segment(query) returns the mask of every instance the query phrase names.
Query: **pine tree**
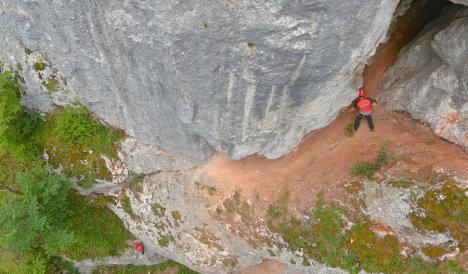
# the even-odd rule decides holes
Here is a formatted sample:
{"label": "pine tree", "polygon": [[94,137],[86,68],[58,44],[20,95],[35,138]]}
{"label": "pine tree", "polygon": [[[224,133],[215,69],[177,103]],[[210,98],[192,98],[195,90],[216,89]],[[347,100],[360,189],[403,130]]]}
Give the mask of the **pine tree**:
{"label": "pine tree", "polygon": [[62,222],[69,214],[67,207],[67,195],[70,188],[70,185],[64,181],[62,177],[56,175],[44,176],[42,172],[30,172],[28,173],[20,173],[17,177],[17,186],[18,190],[8,193],[0,202],[0,246],[14,253],[43,252],[48,255],[56,254],[75,241],[73,235],[61,227]]}

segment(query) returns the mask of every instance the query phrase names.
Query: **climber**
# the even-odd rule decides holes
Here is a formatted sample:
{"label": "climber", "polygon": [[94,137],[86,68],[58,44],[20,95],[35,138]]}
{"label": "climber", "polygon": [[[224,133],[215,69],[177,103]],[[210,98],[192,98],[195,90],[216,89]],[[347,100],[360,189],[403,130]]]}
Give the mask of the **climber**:
{"label": "climber", "polygon": [[374,131],[374,126],[373,121],[371,116],[372,108],[373,105],[377,106],[377,101],[371,98],[366,97],[364,88],[361,87],[359,90],[359,96],[354,100],[352,104],[354,108],[358,109],[358,113],[355,119],[354,126],[354,131],[357,131],[360,125],[360,122],[363,117],[367,118],[368,125],[371,131]]}
{"label": "climber", "polygon": [[142,242],[137,243],[136,241],[134,244],[133,244],[136,250],[142,253],[143,256],[144,254],[144,246]]}

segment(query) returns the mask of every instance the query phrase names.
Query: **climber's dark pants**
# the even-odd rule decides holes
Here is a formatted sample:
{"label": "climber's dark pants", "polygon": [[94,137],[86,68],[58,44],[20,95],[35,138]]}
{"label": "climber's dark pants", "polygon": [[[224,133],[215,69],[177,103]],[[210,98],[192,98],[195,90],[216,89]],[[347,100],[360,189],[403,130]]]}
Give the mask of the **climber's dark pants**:
{"label": "climber's dark pants", "polygon": [[360,113],[358,113],[355,120],[354,125],[354,129],[355,131],[358,130],[362,118],[365,117],[367,118],[368,125],[371,130],[375,129],[374,128],[373,120],[372,119],[371,115],[364,115]]}

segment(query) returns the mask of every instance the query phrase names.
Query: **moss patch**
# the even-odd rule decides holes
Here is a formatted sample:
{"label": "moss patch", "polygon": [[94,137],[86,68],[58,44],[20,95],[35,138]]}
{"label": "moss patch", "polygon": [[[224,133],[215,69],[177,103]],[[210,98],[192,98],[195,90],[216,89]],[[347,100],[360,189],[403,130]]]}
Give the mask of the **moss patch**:
{"label": "moss patch", "polygon": [[44,71],[47,65],[44,62],[40,61],[36,61],[38,62],[34,63],[33,67],[35,71]]}
{"label": "moss patch", "polygon": [[204,244],[210,248],[210,249],[215,248],[220,251],[224,251],[224,247],[218,242],[220,242],[220,238],[216,237],[209,229],[207,224],[202,224],[204,225],[200,227],[196,227],[195,230],[194,237],[200,242]]}
{"label": "moss patch", "polygon": [[[277,215],[267,211],[268,224],[271,230],[281,235],[288,244],[290,249],[302,253],[305,266],[309,264],[310,258],[331,266],[343,268],[353,273],[358,273],[361,269],[370,272],[397,273],[443,273],[447,263],[442,263],[434,266],[424,262],[414,254],[407,257],[401,255],[402,247],[397,238],[389,235],[382,238],[374,234],[371,227],[375,224],[363,217],[352,216],[350,212],[332,203],[325,204],[322,197],[318,197],[316,207],[310,214],[310,218],[306,221],[301,221],[295,218],[287,217],[287,213],[281,211]],[[355,218],[354,224],[350,229],[346,225],[345,219]],[[270,208],[277,208],[275,205]]]}
{"label": "moss patch", "polygon": [[175,240],[173,236],[171,235],[167,236],[163,236],[159,239],[158,240],[158,245],[162,247],[167,247],[169,244],[170,243],[174,241]]}
{"label": "moss patch", "polygon": [[222,263],[224,267],[229,268],[235,267],[239,262],[239,258],[236,256],[230,256],[224,259],[223,259]]}
{"label": "moss patch", "polygon": [[123,193],[119,198],[119,200],[123,210],[133,219],[134,219],[135,215],[132,209],[131,205],[130,198]]}
{"label": "moss patch", "polygon": [[159,217],[163,217],[164,216],[166,212],[166,208],[159,204],[160,203],[156,203],[152,206],[152,210],[155,215]]}
{"label": "moss patch", "polygon": [[[275,241],[267,230],[263,231],[259,228],[263,228],[263,223],[259,221],[252,205],[242,200],[241,194],[237,191],[232,194],[230,198],[226,198],[223,203],[223,207],[217,207],[214,211],[214,218],[223,223],[229,224],[230,231],[235,235],[246,240],[251,247],[257,249],[262,247],[273,248],[273,244]],[[279,246],[282,246],[281,243],[275,243]]]}
{"label": "moss patch", "polygon": [[427,245],[423,247],[422,248],[422,252],[427,256],[432,259],[436,260],[445,254],[450,253],[455,251],[455,247],[443,246],[437,246]]}
{"label": "moss patch", "polygon": [[59,89],[59,81],[57,79],[53,78],[49,78],[45,85],[46,88],[49,94],[51,94]]}
{"label": "moss patch", "polygon": [[143,191],[143,184],[144,176],[135,176],[131,181],[129,187],[131,191],[135,194],[140,193]]}
{"label": "moss patch", "polygon": [[212,196],[216,193],[217,189],[215,187],[204,185],[197,181],[194,182],[194,183],[197,189],[201,191],[205,191],[211,196]]}
{"label": "moss patch", "polygon": [[468,198],[465,194],[465,190],[458,186],[456,182],[452,180],[448,180],[439,187],[428,191],[421,198],[416,201],[420,211],[410,214],[410,220],[417,229],[422,230],[430,230],[443,233],[448,231],[451,236],[459,241],[461,251],[465,250],[468,244]]}
{"label": "moss patch", "polygon": [[115,205],[116,203],[114,197],[110,196],[105,196],[99,195],[97,196],[88,196],[95,205],[99,207],[106,207],[109,205]]}
{"label": "moss patch", "polygon": [[176,227],[180,227],[181,219],[182,221],[182,216],[180,212],[178,211],[171,211],[171,215],[174,221],[174,223]]}
{"label": "moss patch", "polygon": [[389,181],[388,184],[396,188],[401,188],[406,189],[411,187],[415,185],[416,184],[412,181],[408,180],[391,180],[393,181]]}

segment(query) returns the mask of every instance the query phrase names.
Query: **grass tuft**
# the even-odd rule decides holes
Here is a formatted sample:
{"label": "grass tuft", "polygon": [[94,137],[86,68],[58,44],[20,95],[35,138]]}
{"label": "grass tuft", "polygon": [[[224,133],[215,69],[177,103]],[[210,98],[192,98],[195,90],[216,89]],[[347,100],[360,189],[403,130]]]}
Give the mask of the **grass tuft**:
{"label": "grass tuft", "polygon": [[388,164],[392,157],[388,155],[388,143],[385,143],[379,150],[377,154],[375,162],[375,166],[379,169],[381,169],[379,168]]}
{"label": "grass tuft", "polygon": [[382,166],[386,165],[394,158],[388,154],[388,143],[383,144],[377,153],[375,163],[363,162],[359,162],[352,164],[349,172],[351,176],[356,177],[360,176],[364,176],[370,179],[374,174],[376,172],[380,170]]}
{"label": "grass tuft", "polygon": [[352,164],[350,171],[350,175],[354,177],[360,176],[364,176],[370,178],[372,177],[374,173],[378,170],[376,166],[373,164],[366,162],[360,162]]}
{"label": "grass tuft", "polygon": [[345,131],[345,136],[350,137],[352,137],[353,136],[355,132],[354,129],[354,125],[351,123],[350,123],[346,125],[345,128],[344,133]]}

